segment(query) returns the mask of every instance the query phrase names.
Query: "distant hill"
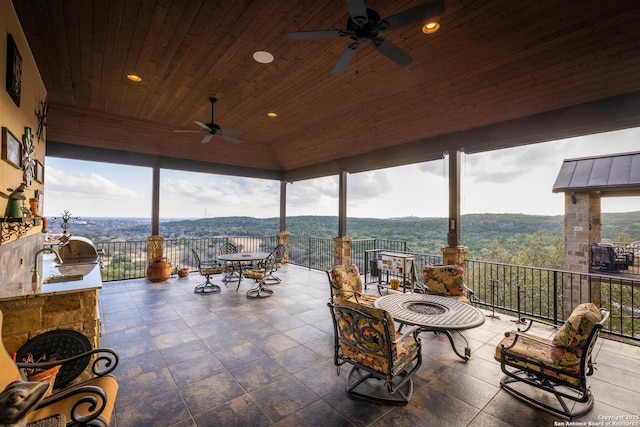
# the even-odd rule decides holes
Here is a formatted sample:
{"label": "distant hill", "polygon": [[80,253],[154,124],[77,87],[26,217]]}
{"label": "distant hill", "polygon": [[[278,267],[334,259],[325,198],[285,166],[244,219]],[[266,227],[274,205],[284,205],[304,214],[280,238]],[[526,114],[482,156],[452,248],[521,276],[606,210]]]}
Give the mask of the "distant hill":
{"label": "distant hill", "polygon": [[[462,243],[470,248],[470,256],[487,247],[492,239],[498,239],[504,246],[517,241],[522,242],[524,236],[543,230],[552,235],[562,236],[563,232],[563,216],[546,216],[515,214],[472,214],[461,216]],[[404,217],[387,219],[365,218],[352,218],[347,221],[347,234],[354,239],[375,238],[407,241],[411,248],[429,253],[439,253],[441,246],[446,244],[447,218],[430,218]],[[259,236],[276,234],[279,229],[279,218],[221,217],[203,219],[165,220],[160,222],[160,234],[167,238],[194,238],[229,235]],[[150,233],[150,220],[130,218],[82,218],[82,220],[71,224],[70,233],[85,236],[96,241],[129,240],[144,240]],[[627,213],[603,213],[603,238],[615,241],[640,241],[640,211]],[[338,225],[337,216],[295,216],[287,218],[287,229],[293,236],[331,238],[336,236]],[[49,228],[54,232],[60,230],[60,220],[49,220]]]}

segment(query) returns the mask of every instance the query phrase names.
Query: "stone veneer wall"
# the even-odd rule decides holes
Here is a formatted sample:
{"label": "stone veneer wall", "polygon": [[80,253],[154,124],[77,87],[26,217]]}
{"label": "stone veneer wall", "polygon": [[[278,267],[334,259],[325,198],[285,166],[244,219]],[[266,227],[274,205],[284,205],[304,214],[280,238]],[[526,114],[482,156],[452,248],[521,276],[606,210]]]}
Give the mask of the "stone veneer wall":
{"label": "stone veneer wall", "polygon": [[99,347],[99,337],[100,331],[98,313],[98,291],[94,289],[85,291],[38,296],[20,297],[13,299],[0,301],[0,309],[3,313],[4,322],[2,333],[3,341],[9,353],[13,353],[29,340],[37,335],[50,330],[59,329],[71,329],[83,333],[89,340],[94,348]]}

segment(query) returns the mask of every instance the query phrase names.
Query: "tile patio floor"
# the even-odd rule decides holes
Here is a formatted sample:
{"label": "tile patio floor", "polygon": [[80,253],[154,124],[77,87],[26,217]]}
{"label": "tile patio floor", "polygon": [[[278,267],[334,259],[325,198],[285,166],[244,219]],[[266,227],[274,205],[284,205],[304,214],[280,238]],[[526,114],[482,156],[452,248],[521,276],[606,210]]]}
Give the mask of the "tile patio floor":
{"label": "tile patio floor", "polygon": [[[277,274],[284,282],[274,286],[274,297],[256,300],[246,298],[245,293],[253,284],[245,280],[237,293],[233,284],[218,294],[193,294],[193,287],[202,281],[197,272],[186,279],[172,278],[165,282],[151,283],[145,279],[105,283],[99,297],[102,326],[101,345],[116,348],[122,360],[115,372],[120,384],[113,425],[118,427],[149,426],[292,426],[553,426],[557,418],[524,404],[499,389],[500,366],[493,358],[494,349],[506,330],[513,329],[512,318],[503,315],[500,319],[487,318],[484,326],[465,332],[472,349],[472,359],[465,364],[454,354],[446,338],[423,332],[423,364],[414,378],[414,394],[409,405],[402,407],[381,406],[348,399],[344,388],[345,368],[338,377],[333,362],[333,331],[327,302],[329,291],[326,273],[286,264]],[[599,338],[595,352],[598,371],[588,380],[597,401],[593,410],[579,421],[600,421],[599,417],[640,414],[640,348]]]}

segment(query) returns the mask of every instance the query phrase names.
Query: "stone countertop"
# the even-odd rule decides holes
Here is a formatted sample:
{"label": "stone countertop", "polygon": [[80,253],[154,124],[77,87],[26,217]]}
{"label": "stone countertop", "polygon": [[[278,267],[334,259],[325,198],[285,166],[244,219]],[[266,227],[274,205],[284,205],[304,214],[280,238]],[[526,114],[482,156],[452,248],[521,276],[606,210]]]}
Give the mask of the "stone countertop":
{"label": "stone countertop", "polygon": [[[98,262],[89,264],[83,263],[56,264],[54,254],[44,254],[39,264],[40,278],[40,284],[34,292],[31,281],[9,283],[4,286],[0,287],[0,300],[9,300],[41,296],[46,296],[63,293],[69,293],[102,288],[100,265]],[[61,276],[70,276],[72,275],[82,275],[83,279],[77,280],[61,281],[50,283],[44,283],[47,278]]]}

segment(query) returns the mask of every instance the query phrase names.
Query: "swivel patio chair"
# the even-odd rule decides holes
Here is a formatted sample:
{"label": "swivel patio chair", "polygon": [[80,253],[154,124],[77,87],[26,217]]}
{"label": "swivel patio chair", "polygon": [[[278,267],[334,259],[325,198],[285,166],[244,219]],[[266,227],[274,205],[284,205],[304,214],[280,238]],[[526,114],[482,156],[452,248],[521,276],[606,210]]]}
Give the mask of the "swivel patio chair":
{"label": "swivel patio chair", "polygon": [[[424,284],[424,290],[426,294],[435,295],[451,298],[466,303],[471,303],[473,298],[473,292],[465,285],[465,273],[464,268],[458,265],[424,265],[422,268],[422,276]],[[466,362],[471,356],[471,350],[467,339],[460,331],[448,331],[436,332],[436,334],[443,333],[447,336],[455,353]],[[452,332],[454,332],[465,342],[464,354],[461,354],[457,349],[454,341]]]}
{"label": "swivel patio chair", "polygon": [[473,298],[473,292],[465,285],[465,273],[464,268],[458,265],[424,265],[422,268],[422,276],[427,294],[450,297],[463,302],[470,303]]}
{"label": "swivel patio chair", "polygon": [[[230,282],[240,280],[240,272],[235,267],[232,262],[228,261],[228,262],[221,263],[225,276],[221,279],[226,286]],[[238,253],[237,247],[234,243],[230,242],[225,242],[220,245],[218,253],[221,255],[226,254],[233,254]]]}
{"label": "swivel patio chair", "polygon": [[272,272],[275,265],[276,254],[272,252],[265,258],[259,261],[257,267],[244,270],[242,273],[244,277],[252,279],[257,283],[257,286],[247,291],[247,297],[254,298],[261,298],[271,296],[274,292],[267,287],[267,281],[272,276]]}
{"label": "swivel patio chair", "polygon": [[89,356],[92,360],[91,371],[94,377],[58,389],[54,388],[51,395],[39,401],[27,416],[27,422],[32,423],[46,419],[52,419],[61,414],[65,417],[68,426],[109,426],[118,390],[118,383],[111,373],[116,367],[118,363],[118,355],[114,350],[105,348],[92,350],[69,358],[40,363],[32,363],[14,362],[4,346],[1,335],[3,315],[0,311],[0,390],[4,390],[12,383],[25,381],[25,374],[31,370],[38,369],[45,370],[70,363],[74,363]]}
{"label": "swivel patio chair", "polygon": [[[529,330],[534,323],[544,324],[552,327],[556,326],[544,322],[527,319],[530,324],[522,331],[505,332],[505,337],[496,348],[495,359],[501,363],[501,369],[505,375],[500,382],[501,387],[509,393],[531,405],[558,416],[570,419],[584,415],[593,408],[594,398],[587,384],[587,377],[593,374],[594,370],[592,352],[597,338],[609,316],[609,312],[603,309],[598,309],[593,303],[584,303],[575,308],[569,318],[551,339],[546,339],[529,334]],[[542,390],[544,394],[534,391],[531,387]]]}
{"label": "swivel patio chair", "polygon": [[[266,284],[272,284],[281,283],[281,279],[273,274],[275,272],[281,267],[282,263],[286,250],[286,246],[283,244],[278,244],[274,249],[271,254],[274,256],[273,260],[274,262],[270,274],[263,279]],[[260,266],[260,262],[258,265]]]}
{"label": "swivel patio chair", "polygon": [[338,368],[338,375],[343,364],[348,363],[352,365],[345,380],[347,393],[352,397],[380,404],[395,405],[406,405],[410,400],[413,390],[412,375],[421,367],[421,343],[418,335],[420,331],[418,327],[412,327],[404,334],[395,331],[394,320],[386,310],[365,306],[343,299],[328,303],[331,312],[334,328],[334,363]]}
{"label": "swivel patio chair", "polygon": [[363,288],[362,279],[356,264],[350,264],[348,265],[337,265],[331,270],[327,272],[331,293],[331,301],[338,299],[343,299],[367,306],[373,307],[374,301],[380,296],[363,293]]}
{"label": "swivel patio chair", "polygon": [[202,261],[195,249],[192,249],[193,256],[197,264],[198,271],[206,279],[204,283],[197,285],[194,289],[194,293],[201,293],[205,294],[210,293],[217,293],[221,291],[221,289],[219,285],[212,283],[210,279],[212,275],[222,274],[223,268],[221,264],[217,261],[210,260],[208,261]]}

